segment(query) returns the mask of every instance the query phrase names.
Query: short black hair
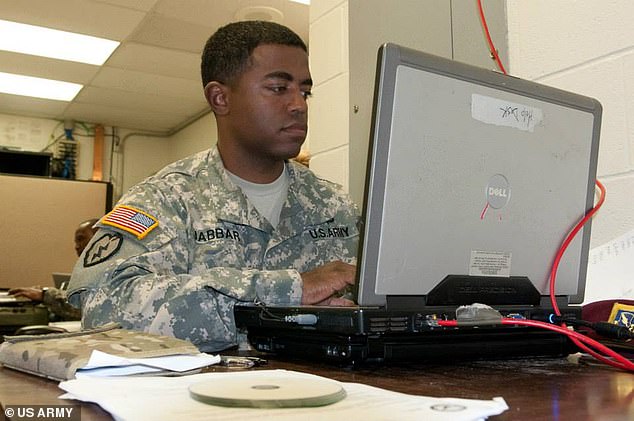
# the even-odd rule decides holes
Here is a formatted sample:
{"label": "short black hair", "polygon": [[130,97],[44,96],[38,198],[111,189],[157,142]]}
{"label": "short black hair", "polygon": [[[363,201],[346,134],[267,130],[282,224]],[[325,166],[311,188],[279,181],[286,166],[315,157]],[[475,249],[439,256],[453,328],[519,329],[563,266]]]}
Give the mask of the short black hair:
{"label": "short black hair", "polygon": [[201,72],[203,87],[211,81],[216,81],[226,84],[230,84],[245,70],[249,63],[249,58],[256,47],[263,44],[272,44],[293,46],[301,48],[307,52],[306,43],[294,32],[285,26],[276,23],[264,21],[242,21],[229,24],[218,29],[208,40],[203,50],[201,62]]}

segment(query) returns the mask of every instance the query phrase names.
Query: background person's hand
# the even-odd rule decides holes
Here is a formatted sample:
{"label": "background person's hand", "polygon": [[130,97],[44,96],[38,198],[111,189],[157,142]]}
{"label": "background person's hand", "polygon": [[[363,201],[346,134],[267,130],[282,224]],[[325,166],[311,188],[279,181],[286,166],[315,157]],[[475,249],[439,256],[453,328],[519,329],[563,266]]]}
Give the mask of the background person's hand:
{"label": "background person's hand", "polygon": [[14,288],[9,290],[8,293],[9,295],[13,295],[17,297],[21,296],[37,302],[43,302],[43,290],[40,288],[30,287],[32,288]]}
{"label": "background person's hand", "polygon": [[352,301],[341,296],[346,287],[354,284],[356,276],[356,266],[345,263],[341,261],[333,261],[307,272],[301,273],[303,284],[302,304],[335,305],[354,305]]}

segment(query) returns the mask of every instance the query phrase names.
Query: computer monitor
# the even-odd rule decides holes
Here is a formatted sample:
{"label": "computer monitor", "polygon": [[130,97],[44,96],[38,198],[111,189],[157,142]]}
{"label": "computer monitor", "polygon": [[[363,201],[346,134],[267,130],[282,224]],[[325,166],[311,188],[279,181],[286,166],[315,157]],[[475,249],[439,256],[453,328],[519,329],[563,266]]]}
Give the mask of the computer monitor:
{"label": "computer monitor", "polygon": [[51,176],[51,167],[52,153],[46,152],[37,152],[19,151],[4,149],[0,148],[0,173],[27,175],[40,176]]}

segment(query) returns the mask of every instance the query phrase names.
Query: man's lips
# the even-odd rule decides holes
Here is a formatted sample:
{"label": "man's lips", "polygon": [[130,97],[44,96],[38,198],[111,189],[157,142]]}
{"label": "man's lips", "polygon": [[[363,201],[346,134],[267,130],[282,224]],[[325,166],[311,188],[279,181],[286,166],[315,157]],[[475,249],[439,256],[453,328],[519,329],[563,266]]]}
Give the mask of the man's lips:
{"label": "man's lips", "polygon": [[284,132],[295,135],[300,135],[305,136],[307,132],[307,125],[302,123],[295,123],[286,126],[282,129]]}

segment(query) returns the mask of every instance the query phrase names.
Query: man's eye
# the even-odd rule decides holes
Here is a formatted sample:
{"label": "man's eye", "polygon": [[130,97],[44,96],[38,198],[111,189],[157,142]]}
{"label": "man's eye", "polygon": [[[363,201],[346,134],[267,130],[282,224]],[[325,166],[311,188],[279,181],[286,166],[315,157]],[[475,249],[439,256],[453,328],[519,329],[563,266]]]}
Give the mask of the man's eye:
{"label": "man's eye", "polygon": [[310,91],[302,91],[302,94],[305,99],[307,99],[311,97],[312,96],[312,92]]}
{"label": "man's eye", "polygon": [[276,93],[280,93],[284,92],[287,88],[284,86],[273,86],[269,88],[272,91]]}

